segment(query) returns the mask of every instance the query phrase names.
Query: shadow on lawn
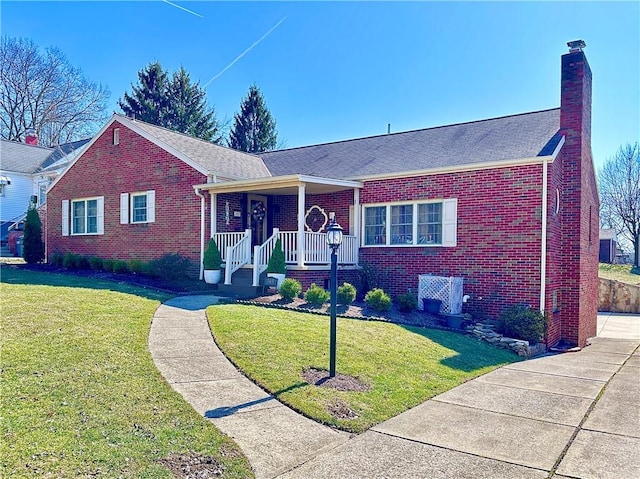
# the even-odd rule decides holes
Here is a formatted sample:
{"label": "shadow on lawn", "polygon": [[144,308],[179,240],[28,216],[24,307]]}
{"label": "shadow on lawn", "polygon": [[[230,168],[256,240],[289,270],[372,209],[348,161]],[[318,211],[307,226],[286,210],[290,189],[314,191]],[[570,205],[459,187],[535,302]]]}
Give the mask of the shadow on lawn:
{"label": "shadow on lawn", "polygon": [[307,382],[300,382],[280,390],[273,393],[273,395],[251,401],[233,406],[223,406],[205,412],[204,417],[209,418],[220,418],[232,415],[241,410],[257,405],[271,401],[275,401],[281,394],[309,385]]}
{"label": "shadow on lawn", "polygon": [[401,325],[406,330],[424,337],[446,348],[457,352],[454,356],[448,357],[440,361],[440,363],[451,368],[468,372],[472,372],[487,367],[504,365],[505,364],[522,360],[523,359],[511,352],[503,349],[499,349],[492,346],[467,337],[460,333],[456,332]]}
{"label": "shadow on lawn", "polygon": [[59,287],[82,288],[113,291],[131,294],[153,300],[165,301],[175,295],[175,293],[145,285],[133,284],[125,279],[121,279],[110,277],[100,277],[76,274],[41,265],[32,266],[26,265],[17,265],[1,264],[0,269],[0,283],[11,284],[38,285]]}

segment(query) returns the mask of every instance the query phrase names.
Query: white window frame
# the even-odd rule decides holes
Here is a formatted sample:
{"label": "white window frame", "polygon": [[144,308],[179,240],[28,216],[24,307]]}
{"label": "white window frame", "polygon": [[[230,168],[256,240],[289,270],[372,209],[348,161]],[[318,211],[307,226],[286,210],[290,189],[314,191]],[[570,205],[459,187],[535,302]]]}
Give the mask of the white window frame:
{"label": "white window frame", "polygon": [[[150,191],[136,192],[128,194],[125,193],[121,194],[121,224],[126,224],[127,222],[123,216],[126,206],[125,206],[128,202],[129,223],[134,224],[143,224],[155,222],[155,190],[148,190]],[[146,217],[144,221],[135,221],[134,206],[136,197],[146,197]]]}
{"label": "white window frame", "polygon": [[[104,197],[99,197],[77,198],[63,202],[63,225],[68,218],[68,225],[69,223],[68,233],[72,236],[92,236],[104,234]],[[76,232],[74,228],[74,204],[84,202],[84,232]],[[90,201],[96,201],[96,231],[92,232],[88,232],[88,212],[87,203]],[[64,215],[64,209],[67,204],[69,208],[68,214]],[[63,227],[63,235],[65,235],[65,228]]]}
{"label": "white window frame", "polygon": [[[457,198],[449,198],[447,199],[410,201],[398,202],[374,203],[361,204],[361,216],[362,220],[361,229],[361,247],[365,248],[388,247],[398,248],[433,247],[453,247],[457,245]],[[418,243],[418,213],[419,205],[425,204],[441,204],[441,223],[442,227],[441,232],[441,243]],[[412,234],[411,243],[392,243],[391,230],[392,207],[397,206],[407,206],[412,205]],[[385,222],[384,243],[376,244],[366,244],[366,208],[373,207],[386,207],[385,211],[386,217]]]}

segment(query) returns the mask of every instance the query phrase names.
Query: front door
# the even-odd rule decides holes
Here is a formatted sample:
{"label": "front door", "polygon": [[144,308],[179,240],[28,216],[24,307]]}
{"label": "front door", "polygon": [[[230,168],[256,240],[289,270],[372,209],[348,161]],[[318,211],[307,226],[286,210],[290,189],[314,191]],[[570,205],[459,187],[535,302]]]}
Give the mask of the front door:
{"label": "front door", "polygon": [[267,196],[249,194],[247,197],[247,223],[252,231],[252,247],[256,245],[260,245],[264,243],[268,237],[267,232]]}

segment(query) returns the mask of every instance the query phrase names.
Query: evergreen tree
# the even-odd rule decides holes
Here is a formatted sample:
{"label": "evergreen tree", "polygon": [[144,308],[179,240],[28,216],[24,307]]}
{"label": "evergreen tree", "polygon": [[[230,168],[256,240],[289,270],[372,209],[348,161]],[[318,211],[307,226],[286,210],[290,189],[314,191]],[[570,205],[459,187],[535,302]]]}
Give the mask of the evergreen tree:
{"label": "evergreen tree", "polygon": [[42,240],[42,224],[38,213],[34,205],[32,203],[27,212],[24,228],[23,249],[23,257],[28,264],[42,262],[44,255],[44,244]]}
{"label": "evergreen tree", "polygon": [[229,136],[228,145],[232,148],[251,153],[255,153],[272,150],[276,147],[277,141],[277,136],[276,123],[266,105],[263,95],[256,85],[251,85],[248,94],[241,103],[240,112],[234,115],[234,124]]}
{"label": "evergreen tree", "polygon": [[218,126],[213,109],[207,107],[205,90],[199,87],[198,83],[192,84],[188,73],[182,66],[173,76],[168,88],[170,109],[167,113],[167,127],[174,130],[215,143],[220,143],[222,138],[218,130]]}
{"label": "evergreen tree", "polygon": [[168,75],[163,69],[159,62],[155,61],[138,72],[138,86],[132,85],[132,94],[124,93],[124,97],[117,102],[125,115],[133,117],[142,121],[156,125],[163,126],[169,109],[167,96],[169,85]]}
{"label": "evergreen tree", "polygon": [[125,92],[123,98],[118,101],[119,106],[126,115],[134,117],[139,120],[212,142],[220,143],[222,139],[214,109],[206,104],[206,91],[200,87],[198,82],[192,84],[190,77],[187,71],[182,67],[171,76],[162,67],[157,60],[138,72],[138,86],[132,85],[131,94]]}

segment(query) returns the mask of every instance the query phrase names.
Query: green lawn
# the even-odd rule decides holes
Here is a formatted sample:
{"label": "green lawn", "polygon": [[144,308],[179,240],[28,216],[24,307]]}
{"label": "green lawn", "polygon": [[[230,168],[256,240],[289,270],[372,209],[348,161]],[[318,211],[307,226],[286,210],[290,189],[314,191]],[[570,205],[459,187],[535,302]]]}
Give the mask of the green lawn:
{"label": "green lawn", "polygon": [[[338,318],[337,333],[337,372],[357,377],[372,388],[366,392],[344,392],[307,384],[301,377],[301,372],[308,367],[328,370],[329,319],[325,316],[245,305],[218,305],[207,308],[207,313],[216,340],[228,357],[252,379],[283,402],[316,420],[348,431],[361,432],[374,425],[470,379],[488,372],[499,366],[519,360],[516,355],[490,346],[475,339],[451,332],[383,323]],[[339,405],[345,406],[359,416],[354,419],[336,419],[327,409]]]}
{"label": "green lawn", "polygon": [[157,461],[176,453],[194,453],[215,457],[225,468],[224,478],[253,477],[249,464],[236,445],[200,416],[166,383],[155,367],[148,351],[147,341],[151,318],[160,301],[168,298],[161,293],[117,283],[64,275],[40,273],[3,265],[1,270],[0,395],[0,477],[24,478],[39,477],[74,478],[78,477],[169,478],[174,476]]}
{"label": "green lawn", "polygon": [[640,285],[640,274],[631,273],[632,265],[618,265],[603,263],[599,263],[599,278],[614,280],[634,285]]}

